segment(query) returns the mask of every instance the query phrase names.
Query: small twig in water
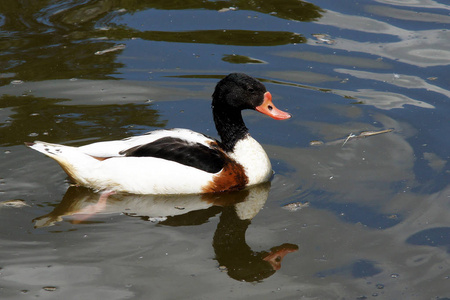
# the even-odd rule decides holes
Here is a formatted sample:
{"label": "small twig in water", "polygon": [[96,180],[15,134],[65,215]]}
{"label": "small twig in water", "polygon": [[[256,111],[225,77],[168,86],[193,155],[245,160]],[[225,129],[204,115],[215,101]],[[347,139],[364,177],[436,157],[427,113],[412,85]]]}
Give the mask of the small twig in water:
{"label": "small twig in water", "polygon": [[357,136],[352,133],[349,134],[349,135],[345,140],[342,146],[340,147],[343,147],[348,141],[349,140],[352,138],[356,137]]}

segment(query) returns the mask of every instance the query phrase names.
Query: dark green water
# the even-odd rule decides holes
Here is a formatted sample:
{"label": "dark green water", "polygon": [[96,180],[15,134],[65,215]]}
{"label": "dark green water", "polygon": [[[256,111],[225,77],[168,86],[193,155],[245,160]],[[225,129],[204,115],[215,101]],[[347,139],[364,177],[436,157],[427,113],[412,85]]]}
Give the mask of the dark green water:
{"label": "dark green water", "polygon": [[[274,299],[450,299],[450,151],[449,124],[450,7],[444,0],[310,1],[142,1],[122,0],[48,1],[1,0],[0,13],[0,201],[23,200],[15,206],[0,202],[0,299]],[[244,112],[245,123],[270,156],[275,173],[272,183],[239,193],[204,197],[111,196],[103,207],[95,207],[100,195],[82,188],[71,187],[66,175],[55,162],[25,147],[22,142],[37,140],[75,145],[102,140],[118,139],[160,128],[185,127],[216,137],[210,109],[211,94],[216,82],[229,72],[243,72],[261,79],[272,94],[276,106],[293,114],[292,120],[278,122],[252,111]],[[394,131],[363,138],[348,138],[362,132],[390,129]],[[267,261],[272,253],[283,255],[281,266]],[[299,202],[303,207],[292,212],[283,206]],[[321,145],[311,146],[310,141],[322,141]]]}

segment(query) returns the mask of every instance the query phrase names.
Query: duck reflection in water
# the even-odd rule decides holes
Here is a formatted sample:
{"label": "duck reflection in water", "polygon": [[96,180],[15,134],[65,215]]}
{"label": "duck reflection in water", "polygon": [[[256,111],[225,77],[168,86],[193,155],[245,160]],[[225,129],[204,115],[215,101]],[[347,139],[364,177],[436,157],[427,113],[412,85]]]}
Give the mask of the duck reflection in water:
{"label": "duck reflection in water", "polygon": [[245,235],[247,229],[251,222],[251,219],[240,219],[238,214],[235,207],[225,207],[223,208],[221,217],[213,239],[213,245],[217,260],[221,266],[226,267],[229,276],[234,279],[248,282],[259,281],[272,275],[281,268],[281,262],[285,255],[298,250],[298,246],[293,244],[284,244],[272,248],[268,251],[254,252],[246,242]]}
{"label": "duck reflection in water", "polygon": [[234,279],[252,282],[262,280],[272,275],[281,268],[281,262],[287,253],[298,251],[298,246],[286,243],[272,248],[268,251],[257,252],[252,250],[246,242],[245,233],[250,224],[252,219],[260,210],[268,198],[270,183],[264,183],[241,191],[198,195],[140,195],[115,193],[107,194],[96,193],[89,189],[81,187],[70,187],[60,203],[49,213],[33,220],[36,228],[51,226],[62,221],[64,217],[74,223],[81,223],[94,222],[90,218],[98,214],[115,214],[122,213],[129,216],[137,217],[167,226],[180,226],[199,225],[207,222],[209,218],[221,213],[220,220],[214,235],[212,244],[214,249],[217,261],[221,270],[226,270],[229,276]]}

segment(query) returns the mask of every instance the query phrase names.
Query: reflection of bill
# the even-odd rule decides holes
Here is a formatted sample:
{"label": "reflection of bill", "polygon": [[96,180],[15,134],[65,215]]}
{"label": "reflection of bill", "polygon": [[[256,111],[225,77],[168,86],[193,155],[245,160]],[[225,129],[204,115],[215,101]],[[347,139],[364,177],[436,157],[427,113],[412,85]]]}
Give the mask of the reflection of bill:
{"label": "reflection of bill", "polygon": [[286,243],[261,252],[252,251],[246,242],[245,233],[253,218],[260,210],[268,198],[270,183],[266,183],[236,192],[195,195],[137,195],[114,193],[96,193],[89,189],[73,186],[69,188],[61,202],[49,213],[33,220],[36,228],[51,226],[66,219],[75,224],[87,222],[106,214],[122,214],[133,217],[139,217],[166,226],[178,226],[199,225],[205,223],[214,216],[222,212],[213,240],[214,251],[221,270],[226,270],[230,277],[238,280],[251,281],[259,281],[272,275],[281,268],[281,262],[287,254],[298,250],[298,246]]}
{"label": "reflection of bill", "polygon": [[294,252],[298,250],[298,246],[293,244],[288,244],[286,243],[279,246],[273,248],[272,247],[270,253],[262,259],[265,261],[269,262],[274,270],[279,270],[281,267],[281,262],[284,257],[285,256],[289,253]]}

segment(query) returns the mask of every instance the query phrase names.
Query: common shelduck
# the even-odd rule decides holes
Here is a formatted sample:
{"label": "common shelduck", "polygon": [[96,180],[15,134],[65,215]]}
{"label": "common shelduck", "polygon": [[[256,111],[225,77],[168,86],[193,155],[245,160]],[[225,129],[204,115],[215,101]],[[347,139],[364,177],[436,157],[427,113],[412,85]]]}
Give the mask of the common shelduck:
{"label": "common shelduck", "polygon": [[245,109],[253,109],[278,120],[289,119],[291,115],[276,108],[272,102],[272,96],[261,82],[247,75],[239,73],[232,73],[219,81],[212,96],[212,108],[214,120],[221,141],[187,129],[156,130],[145,134],[114,141],[99,142],[79,147],[75,147],[42,142],[26,143],[27,146],[55,159],[76,184],[102,191],[112,191],[139,194],[194,194],[241,190],[248,186],[268,181],[272,174],[271,163],[262,146],[250,136],[242,118],[241,111]]}

